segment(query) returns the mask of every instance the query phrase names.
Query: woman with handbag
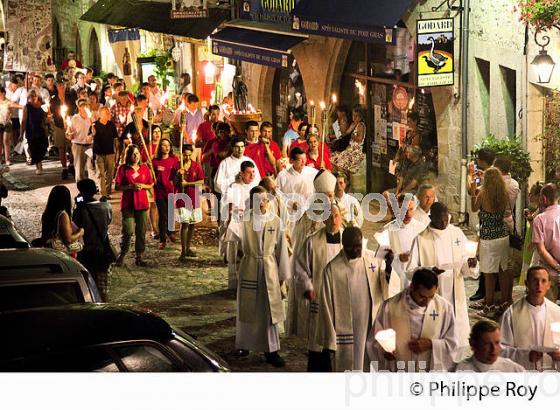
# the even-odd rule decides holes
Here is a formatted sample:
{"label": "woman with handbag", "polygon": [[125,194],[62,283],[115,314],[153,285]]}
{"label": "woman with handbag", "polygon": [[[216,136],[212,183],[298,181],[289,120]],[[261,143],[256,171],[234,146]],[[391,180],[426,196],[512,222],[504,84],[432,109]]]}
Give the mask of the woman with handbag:
{"label": "woman with handbag", "polygon": [[58,185],[52,188],[48,198],[46,207],[41,219],[42,225],[42,229],[41,238],[45,246],[64,252],[75,258],[78,252],[82,250],[83,246],[82,238],[84,234],[84,230],[73,224],[71,220],[72,212],[71,195],[69,190],[66,186]]}
{"label": "woman with handbag", "polygon": [[469,190],[471,197],[471,207],[473,212],[479,212],[480,226],[480,238],[479,249],[480,271],[484,276],[485,284],[485,299],[475,306],[471,304],[472,308],[483,308],[481,315],[496,320],[512,302],[505,299],[503,293],[501,303],[494,304],[496,279],[497,276],[501,289],[507,289],[508,283],[509,237],[509,233],[504,221],[504,216],[508,200],[508,196],[505,183],[500,171],[496,168],[490,167],[484,172],[483,184],[477,194],[475,180],[470,181]]}
{"label": "woman with handbag", "polygon": [[121,251],[116,263],[117,266],[122,266],[126,255],[129,249],[132,236],[135,235],[136,265],[142,267],[149,266],[142,258],[145,248],[145,240],[147,217],[149,206],[147,191],[153,187],[154,183],[149,167],[145,164],[141,164],[141,155],[137,145],[131,144],[126,148],[125,155],[125,162],[118,167],[115,183],[115,189],[123,192],[121,197],[122,229]]}
{"label": "woman with handbag", "polygon": [[116,261],[116,254],[111,244],[108,233],[108,228],[112,218],[112,210],[110,204],[105,201],[99,201],[94,198],[98,191],[96,184],[92,179],[87,178],[78,181],[77,186],[80,195],[76,198],[76,207],[73,213],[73,221],[84,229],[84,247],[77,257],[78,261],[84,265],[92,275],[97,286],[103,301],[107,302],[107,277],[112,263]]}
{"label": "woman with handbag", "polygon": [[364,120],[365,116],[363,107],[357,106],[352,109],[352,118],[353,122],[347,131],[352,135],[348,146],[342,152],[333,152],[331,156],[331,162],[334,169],[345,173],[348,175],[357,173],[365,156],[363,152],[363,144],[365,140],[366,132],[366,128]]}

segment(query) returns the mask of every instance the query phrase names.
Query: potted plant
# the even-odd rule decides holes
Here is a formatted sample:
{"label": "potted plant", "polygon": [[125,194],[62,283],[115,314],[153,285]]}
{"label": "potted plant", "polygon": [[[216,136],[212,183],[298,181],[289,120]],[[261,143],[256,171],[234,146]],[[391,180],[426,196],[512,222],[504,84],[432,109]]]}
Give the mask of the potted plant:
{"label": "potted plant", "polygon": [[520,15],[519,20],[535,28],[537,32],[542,30],[546,31],[554,27],[560,30],[560,0],[520,0],[517,6],[514,6],[514,12],[519,11]]}

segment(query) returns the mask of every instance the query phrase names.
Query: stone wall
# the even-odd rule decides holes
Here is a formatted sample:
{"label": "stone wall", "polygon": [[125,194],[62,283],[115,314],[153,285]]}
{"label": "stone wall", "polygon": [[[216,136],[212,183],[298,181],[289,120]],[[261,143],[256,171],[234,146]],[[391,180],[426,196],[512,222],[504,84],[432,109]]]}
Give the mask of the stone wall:
{"label": "stone wall", "polygon": [[91,0],[52,0],[52,5],[53,21],[56,19],[60,28],[60,32],[62,44],[58,45],[68,50],[72,50],[76,51],[77,38],[79,37],[80,51],[81,51],[80,60],[86,67],[91,64],[89,52],[90,46],[90,42],[92,30],[95,30],[98,39],[101,52],[102,69],[105,71],[114,71],[116,68],[115,60],[108,41],[107,26],[101,24],[91,23],[80,20],[80,17],[96,2]]}

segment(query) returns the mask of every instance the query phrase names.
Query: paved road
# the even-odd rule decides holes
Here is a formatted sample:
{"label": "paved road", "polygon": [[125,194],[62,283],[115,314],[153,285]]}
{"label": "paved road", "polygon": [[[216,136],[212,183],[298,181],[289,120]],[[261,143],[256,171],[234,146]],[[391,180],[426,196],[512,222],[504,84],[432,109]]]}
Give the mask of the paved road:
{"label": "paved road", "polygon": [[[180,244],[170,244],[166,250],[157,250],[157,241],[148,240],[146,258],[150,265],[147,269],[134,266],[132,255],[127,259],[124,267],[113,269],[109,284],[109,302],[129,304],[150,309],[166,318],[170,323],[186,331],[223,357],[235,371],[278,371],[265,363],[260,355],[254,354],[242,359],[232,357],[230,353],[234,347],[235,327],[235,293],[227,290],[227,269],[218,253],[215,226],[210,223],[197,228],[194,239],[198,256],[185,264],[178,263]],[[8,199],[3,202],[11,212],[14,221],[30,239],[40,235],[40,220],[51,186],[61,183],[59,163],[45,162],[45,174],[40,176],[34,175],[34,168],[21,163],[13,165],[10,172],[19,183],[27,186],[26,191],[10,191]],[[291,337],[281,337],[282,354],[288,364],[283,371],[305,371],[306,365],[305,341]],[[109,229],[113,244],[118,245],[120,240],[120,216],[118,194],[112,201],[114,220]],[[382,224],[365,223],[364,230],[365,236],[370,239]],[[476,281],[466,280],[467,295],[474,293]],[[73,181],[64,181],[74,196],[77,192]],[[520,294],[522,288],[517,288],[515,293]],[[477,317],[471,312],[472,322]],[[368,246],[373,246],[373,238]]]}

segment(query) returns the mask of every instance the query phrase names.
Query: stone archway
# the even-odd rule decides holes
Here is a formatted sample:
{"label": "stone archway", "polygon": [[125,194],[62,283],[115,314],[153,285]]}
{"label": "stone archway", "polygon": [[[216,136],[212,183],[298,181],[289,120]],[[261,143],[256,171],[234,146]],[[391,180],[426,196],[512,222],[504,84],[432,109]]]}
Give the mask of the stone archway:
{"label": "stone archway", "polygon": [[95,29],[93,27],[91,30],[89,42],[89,55],[88,64],[94,71],[94,75],[99,75],[102,67],[102,59],[100,49],[99,40]]}

